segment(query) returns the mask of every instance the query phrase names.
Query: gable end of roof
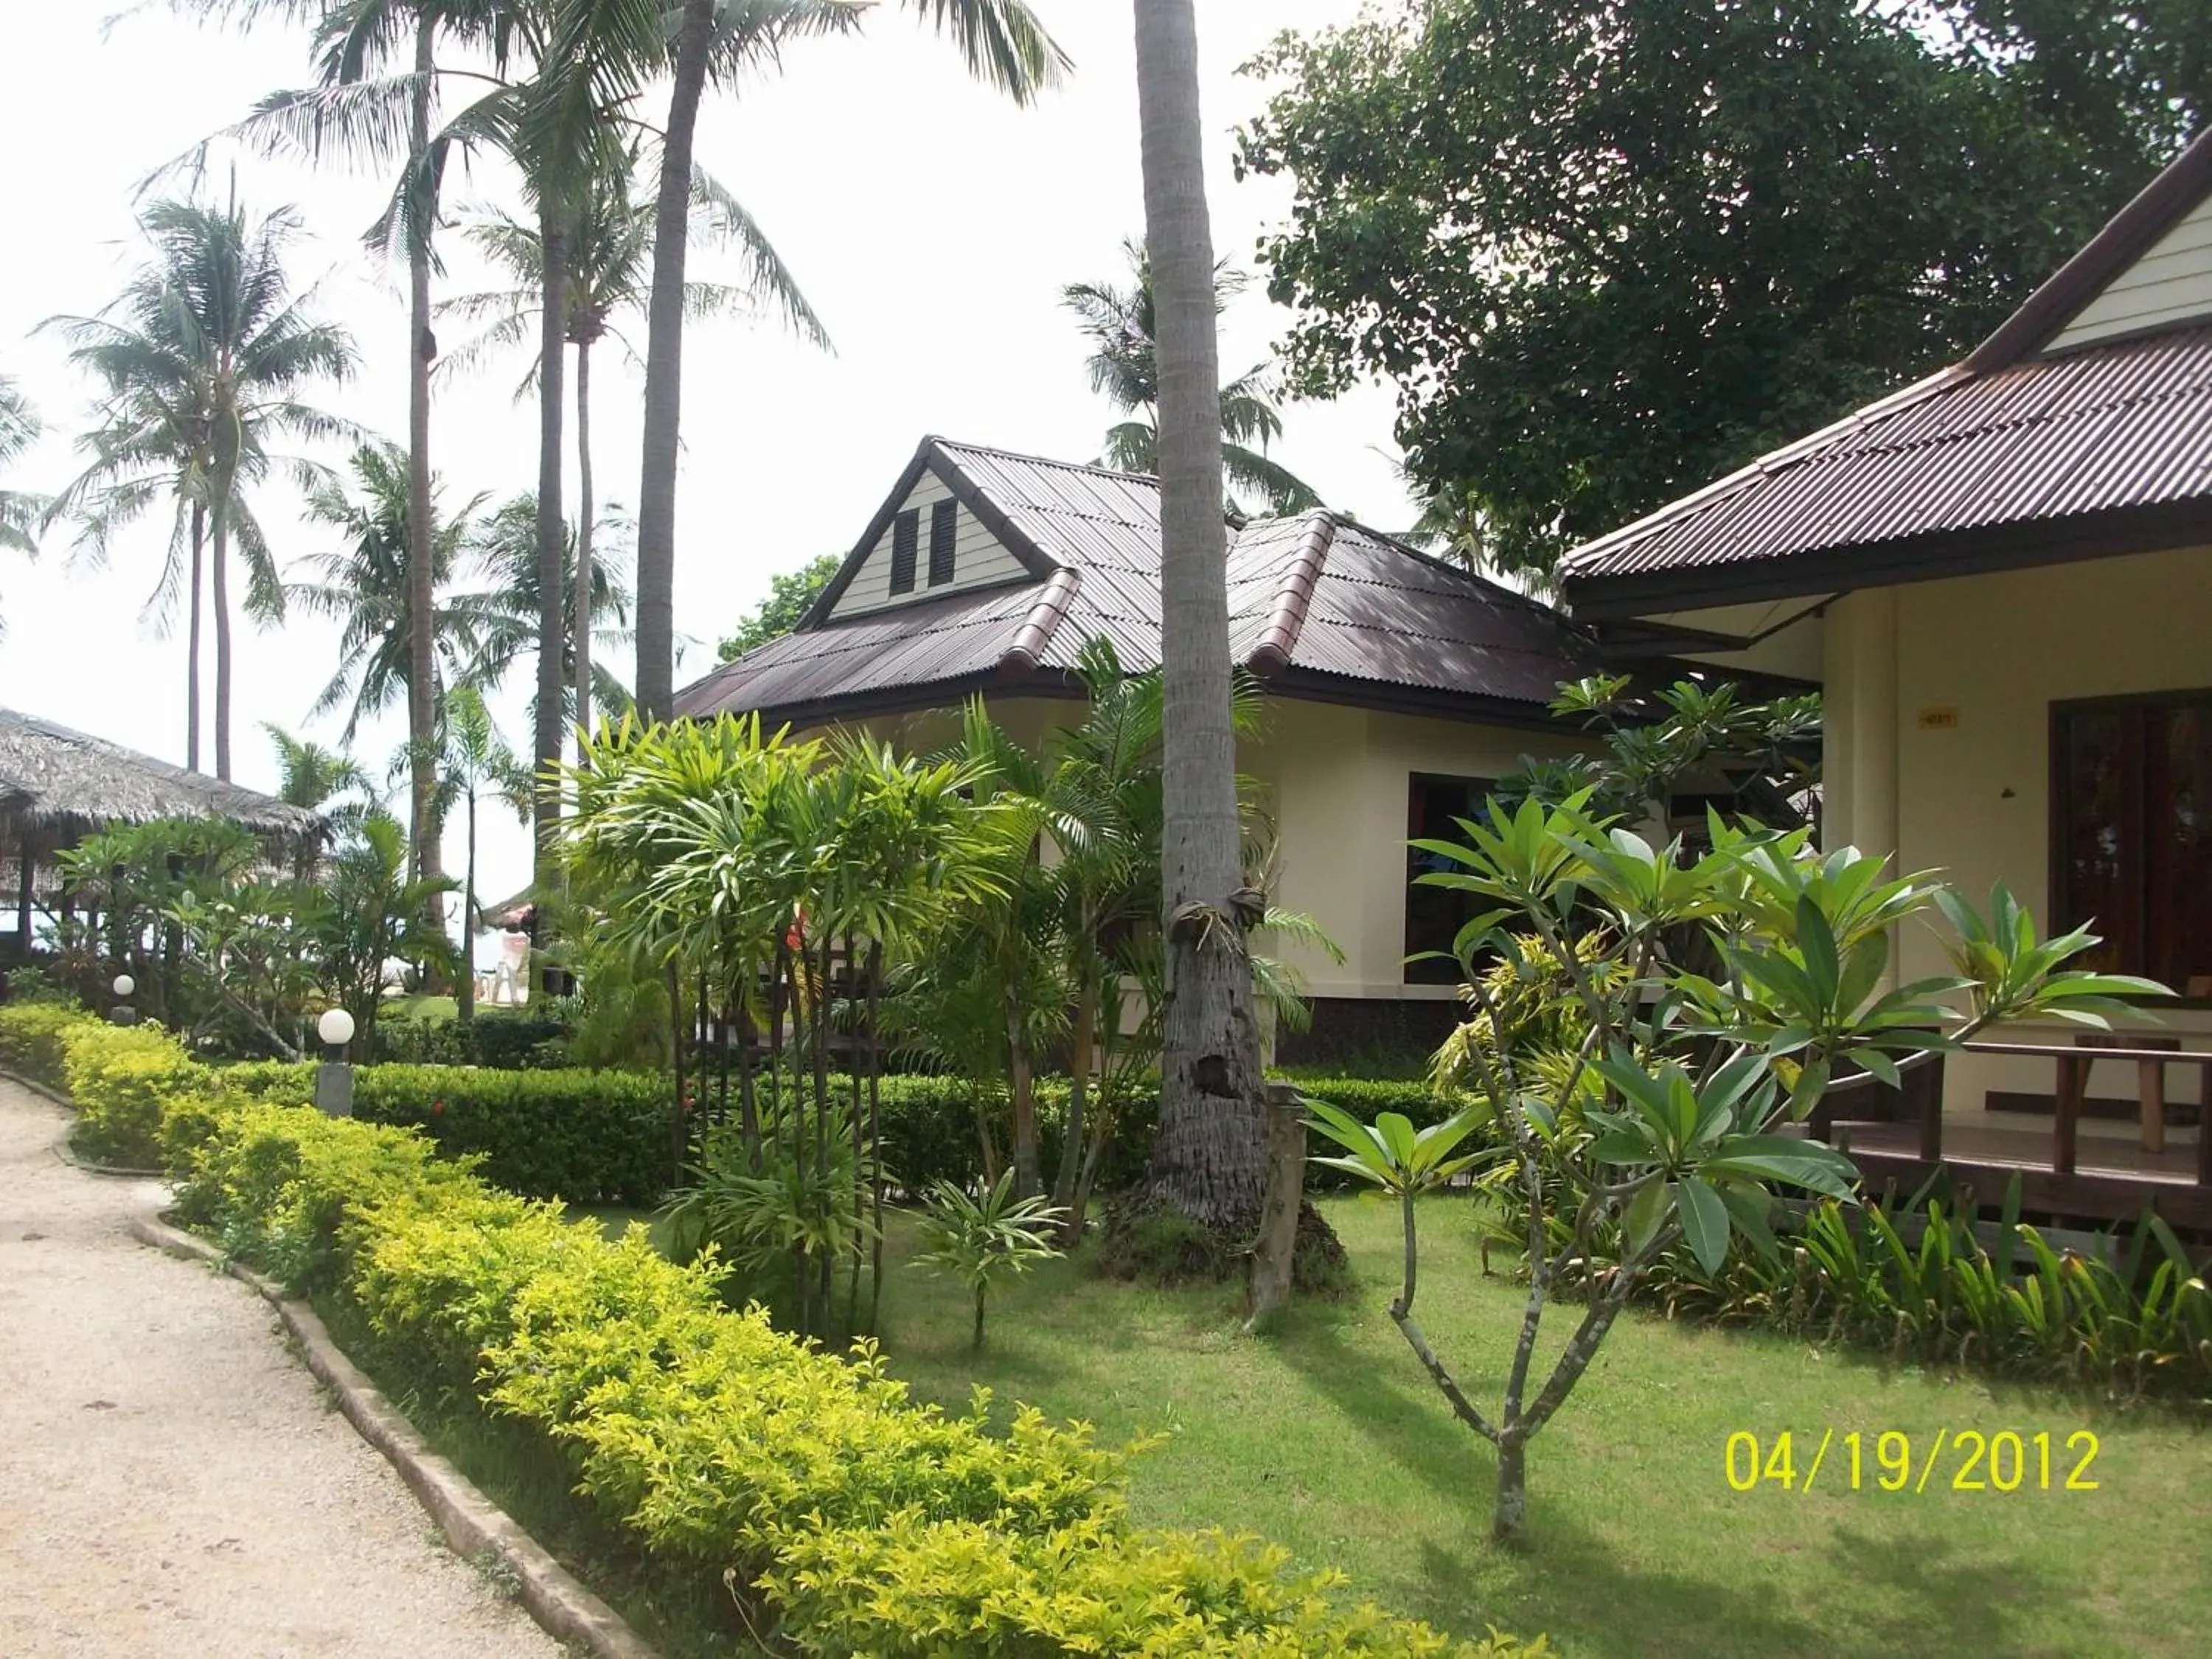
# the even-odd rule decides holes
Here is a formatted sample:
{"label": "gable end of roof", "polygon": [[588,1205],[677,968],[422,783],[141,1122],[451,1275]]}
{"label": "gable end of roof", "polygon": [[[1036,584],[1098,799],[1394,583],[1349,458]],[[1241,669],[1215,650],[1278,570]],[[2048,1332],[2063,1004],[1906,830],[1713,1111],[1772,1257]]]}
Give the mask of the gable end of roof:
{"label": "gable end of roof", "polygon": [[2212,195],[2212,127],[2208,127],[2124,206],[1963,362],[1966,368],[1976,374],[1994,373],[2043,350],[2109,285],[2179,222]]}
{"label": "gable end of roof", "polygon": [[835,575],[798,624],[794,632],[813,632],[825,625],[866,562],[926,473],[936,477],[1036,580],[1047,580],[1061,567],[998,507],[960,465],[944,441],[933,434],[926,437]]}

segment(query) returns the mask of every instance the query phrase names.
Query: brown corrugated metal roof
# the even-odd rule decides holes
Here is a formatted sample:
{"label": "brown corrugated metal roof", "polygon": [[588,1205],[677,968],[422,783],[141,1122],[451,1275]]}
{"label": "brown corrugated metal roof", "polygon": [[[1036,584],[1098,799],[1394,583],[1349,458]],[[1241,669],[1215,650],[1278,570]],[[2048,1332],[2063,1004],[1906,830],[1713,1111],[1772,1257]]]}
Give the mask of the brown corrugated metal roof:
{"label": "brown corrugated metal roof", "polygon": [[1566,556],[1560,574],[1571,608],[1580,616],[1632,615],[1936,577],[1974,570],[2212,539],[2212,325],[2179,326],[2033,358],[2141,252],[2212,194],[2212,131],[2203,135],[1969,358]]}
{"label": "brown corrugated metal roof", "polygon": [[[1950,573],[1932,538],[2078,518],[2086,536],[2100,513],[2212,502],[2212,327],[2198,327],[2090,348],[1983,374],[1951,370],[1766,459],[1717,485],[1571,554],[1562,572],[1572,605],[1627,577],[1714,570],[1901,544],[1927,548],[1930,576]],[[1851,582],[1848,562],[1821,569],[1815,580]]]}
{"label": "brown corrugated metal roof", "polygon": [[[772,716],[811,718],[951,700],[986,684],[1058,689],[1069,684],[1085,641],[1103,635],[1131,672],[1158,666],[1161,642],[1158,481],[931,439],[916,461],[942,477],[997,533],[1049,563],[1044,576],[830,621],[825,604],[796,632],[725,666],[678,695],[679,715],[759,711]],[[1232,653],[1284,690],[1389,702],[1411,695],[1467,714],[1540,720],[1559,683],[1595,670],[1595,653],[1548,607],[1449,566],[1338,515],[1324,512],[1232,528],[1228,570]],[[876,538],[868,536],[856,550],[851,570]],[[900,499],[920,475],[909,467]]]}

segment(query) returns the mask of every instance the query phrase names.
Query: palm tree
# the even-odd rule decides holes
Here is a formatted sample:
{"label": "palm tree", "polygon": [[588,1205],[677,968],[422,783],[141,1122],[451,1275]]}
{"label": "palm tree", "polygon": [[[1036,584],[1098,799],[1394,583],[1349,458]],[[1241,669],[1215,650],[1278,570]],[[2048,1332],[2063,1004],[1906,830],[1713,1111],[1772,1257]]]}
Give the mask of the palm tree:
{"label": "palm tree", "polygon": [[[350,748],[362,725],[403,698],[412,714],[416,670],[413,553],[412,482],[409,457],[395,445],[370,442],[357,448],[349,462],[356,489],[350,496],[335,479],[309,494],[306,518],[338,532],[338,544],[295,565],[306,577],[286,584],[286,597],[312,614],[335,619],[341,624],[338,666],[308,711],[312,718],[346,710],[341,744]],[[476,649],[468,612],[452,599],[436,598],[451,580],[460,552],[477,529],[475,517],[484,498],[479,495],[444,522],[433,539],[431,635],[435,642],[430,686],[434,705],[441,687],[457,681]]]}
{"label": "palm tree", "polygon": [[280,781],[276,797],[287,804],[341,819],[355,818],[377,805],[377,793],[367,773],[352,757],[299,737],[272,722],[263,722],[261,728],[270,741],[278,762]]}
{"label": "palm tree", "polygon": [[439,817],[442,824],[457,805],[465,809],[465,850],[461,952],[456,986],[459,1019],[466,1024],[475,1012],[473,945],[478,924],[477,878],[478,806],[487,797],[505,803],[527,822],[536,792],[530,767],[518,759],[500,734],[478,689],[465,685],[454,688],[442,697],[438,730]]}
{"label": "palm tree", "polygon": [[1261,1240],[1254,1274],[1255,1316],[1268,1310],[1289,1291],[1289,1237],[1267,1220],[1267,1136],[1247,931],[1264,915],[1264,898],[1243,885],[1229,638],[1214,256],[1206,197],[1194,0],[1135,0],[1137,66],[1149,262],[1155,311],[1163,559],[1163,893],[1166,961],[1159,1127],[1139,1206],[1174,1211],[1226,1237]]}
{"label": "palm tree", "polygon": [[[481,521],[470,540],[476,571],[487,586],[454,597],[453,603],[472,642],[462,683],[491,690],[505,683],[516,665],[538,650],[542,594],[536,538],[537,502],[526,494],[512,498]],[[611,509],[602,514],[597,539],[616,550],[617,557],[594,560],[590,585],[587,631],[600,649],[590,659],[592,696],[603,711],[618,718],[632,708],[630,692],[606,665],[607,648],[628,644],[632,595],[619,552],[630,531],[628,520]],[[577,637],[574,610],[579,537],[572,531],[564,538],[564,556],[552,591],[562,607],[560,640],[564,642]],[[577,681],[577,661],[564,650],[556,652],[556,722],[574,718],[568,697]],[[538,714],[533,691],[532,725]]]}
{"label": "palm tree", "polygon": [[253,222],[234,199],[222,209],[189,201],[157,201],[139,220],[156,256],[100,316],[49,319],[70,344],[72,360],[95,375],[104,392],[99,426],[82,442],[94,459],[49,507],[46,520],[75,519],[81,548],[103,557],[114,532],[164,496],[174,498],[176,513],[167,559],[150,605],[165,616],[185,574],[181,562],[187,548],[192,620],[188,685],[188,765],[198,769],[198,599],[201,556],[205,550],[216,638],[215,751],[217,777],[230,777],[231,623],[227,564],[234,536],[247,569],[247,613],[268,621],[282,617],[284,592],[248,493],[280,466],[311,489],[327,475],[318,465],[271,453],[274,441],[351,435],[352,424],[297,400],[304,384],[349,379],[356,362],[349,336],[338,325],[313,321],[283,272],[283,254],[301,226],[289,208]]}
{"label": "palm tree", "polygon": [[[314,86],[272,93],[225,135],[268,151],[295,153],[312,161],[401,165],[391,198],[363,239],[374,248],[406,261],[409,298],[409,558],[404,568],[415,586],[406,612],[419,623],[410,638],[409,720],[412,770],[408,831],[413,873],[434,887],[438,859],[432,799],[435,781],[430,762],[437,641],[433,630],[435,525],[433,502],[429,374],[437,354],[430,296],[442,181],[455,155],[497,148],[512,119],[511,89],[496,77],[488,89],[472,66],[461,83],[476,94],[450,118],[441,109],[441,44],[491,48],[502,60],[516,0],[171,0],[179,9],[249,25],[267,15],[313,21]],[[204,165],[204,143],[182,160],[186,167]],[[404,58],[406,73],[384,72]]]}
{"label": "palm tree", "polygon": [[[695,132],[701,100],[709,82],[727,86],[749,69],[773,62],[784,42],[800,37],[857,29],[867,9],[849,0],[684,0],[672,34],[663,27],[669,0],[622,0],[598,6],[635,46],[623,66],[637,85],[666,73],[670,82],[668,115],[661,125],[661,164],[655,211],[639,501],[637,690],[641,708],[652,719],[666,719],[672,702],[674,519],[680,422],[683,328],[685,321],[686,257],[691,236]],[[902,6],[948,34],[969,70],[1025,105],[1060,77],[1069,64],[1024,0],[902,0]]]}
{"label": "palm tree", "polygon": [[[34,410],[9,377],[0,376],[0,477],[34,443],[43,429]],[[35,529],[47,506],[44,498],[0,488],[0,546],[36,556]],[[0,640],[5,637],[5,617],[0,617]]]}
{"label": "palm tree", "polygon": [[[1093,390],[1105,394],[1115,408],[1133,416],[1109,428],[1100,465],[1147,475],[1158,471],[1160,380],[1154,288],[1150,261],[1143,246],[1132,240],[1122,244],[1132,277],[1127,287],[1107,283],[1067,284],[1062,290],[1063,305],[1076,314],[1094,347],[1086,364]],[[1264,453],[1282,433],[1281,417],[1273,402],[1273,365],[1261,364],[1219,390],[1219,413],[1224,499],[1237,510],[1230,492],[1238,488],[1256,491],[1278,514],[1309,511],[1321,504],[1316,491]],[[1224,263],[1213,267],[1214,309],[1218,315],[1249,279]]]}
{"label": "palm tree", "polygon": [[[594,673],[586,594],[597,583],[592,541],[597,508],[591,433],[591,364],[593,348],[611,338],[635,360],[638,354],[621,330],[623,318],[644,309],[649,295],[654,203],[630,189],[640,153],[633,145],[619,170],[592,174],[568,239],[566,339],[574,348],[579,501],[568,613],[571,716],[580,734],[591,726]],[[745,258],[745,280],[734,285],[694,282],[685,287],[685,313],[694,318],[744,314],[763,301],[773,303],[799,335],[826,350],[830,343],[824,328],[754,219],[703,171],[694,176],[693,240],[702,246],[736,246]],[[489,324],[482,335],[446,359],[449,368],[472,362],[489,349],[523,343],[543,313],[544,240],[541,229],[501,211],[477,216],[465,233],[519,286],[463,295],[443,302],[439,310]],[[539,373],[534,362],[517,395],[535,388]]]}
{"label": "palm tree", "polygon": [[[276,755],[280,775],[278,799],[320,815],[328,828],[346,833],[357,828],[368,813],[382,809],[378,795],[365,770],[350,757],[296,736],[271,722],[261,724]],[[304,884],[311,878],[323,844],[323,833],[309,832],[301,835],[295,854],[295,878]]]}

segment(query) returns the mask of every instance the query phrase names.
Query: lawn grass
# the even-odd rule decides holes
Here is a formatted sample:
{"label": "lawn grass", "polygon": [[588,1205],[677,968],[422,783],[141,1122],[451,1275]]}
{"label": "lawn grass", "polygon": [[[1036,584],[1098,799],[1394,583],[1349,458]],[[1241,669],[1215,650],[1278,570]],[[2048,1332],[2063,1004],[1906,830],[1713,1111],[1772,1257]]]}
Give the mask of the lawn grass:
{"label": "lawn grass", "polygon": [[[1342,1568],[1357,1594],[1462,1633],[1546,1632],[1566,1659],[1642,1656],[2080,1655],[2201,1655],[2212,1625],[2212,1431],[2163,1413],[2112,1413],[2070,1395],[1899,1369],[1777,1337],[1625,1317],[1577,1394],[1530,1449],[1532,1546],[1504,1552],[1486,1540],[1494,1469],[1488,1448],[1455,1422],[1384,1311],[1396,1272],[1396,1211],[1370,1197],[1323,1201],[1351,1254],[1358,1285],[1343,1303],[1300,1305],[1273,1339],[1239,1336],[1229,1293],[1135,1288],[1092,1277],[1080,1261],[1047,1263],[995,1300],[987,1350],[970,1355],[967,1301],[957,1287],[911,1267],[912,1224],[894,1224],[883,1335],[892,1369],[923,1397],[959,1407],[977,1382],[1058,1417],[1089,1419],[1109,1441],[1165,1430],[1170,1440],[1139,1460],[1130,1484],[1134,1512],[1146,1524],[1248,1528],[1290,1547],[1301,1565]],[[1955,1492],[1951,1454],[1923,1493],[1850,1492],[1839,1442],[1813,1491],[1731,1491],[1723,1470],[1729,1434],[1793,1432],[1800,1477],[1827,1427],[1866,1433],[1865,1484],[1873,1486],[1875,1432],[1901,1430],[1923,1456],[1939,1430],[2051,1431],[2060,1485],[2065,1436],[2086,1426],[2101,1436],[2094,1492]],[[1523,1303],[1520,1286],[1481,1276],[1463,1210],[1439,1200],[1427,1213],[1419,1315],[1476,1401],[1494,1400]],[[1577,1310],[1555,1310],[1549,1347],[1557,1350]]]}

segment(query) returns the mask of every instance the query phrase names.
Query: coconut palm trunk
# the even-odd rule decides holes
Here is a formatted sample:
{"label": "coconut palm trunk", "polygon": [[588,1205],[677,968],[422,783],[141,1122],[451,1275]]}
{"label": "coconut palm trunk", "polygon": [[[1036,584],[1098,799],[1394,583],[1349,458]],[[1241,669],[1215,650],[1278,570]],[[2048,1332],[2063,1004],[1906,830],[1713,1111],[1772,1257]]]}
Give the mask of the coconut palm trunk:
{"label": "coconut palm trunk", "polygon": [[228,782],[232,773],[229,736],[232,659],[230,620],[227,589],[228,515],[219,500],[213,514],[210,554],[210,597],[215,636],[214,712],[214,750],[216,778]]}
{"label": "coconut palm trunk", "polygon": [[1263,1082],[1245,936],[1249,904],[1243,902],[1220,469],[1222,444],[1212,240],[1205,186],[1196,38],[1192,0],[1134,0],[1145,204],[1157,307],[1163,551],[1164,788],[1163,880],[1167,957],[1160,1124],[1139,1207],[1172,1210],[1200,1223],[1232,1252],[1258,1234],[1267,1182]]}
{"label": "coconut palm trunk", "polygon": [[191,510],[187,669],[187,770],[199,771],[201,720],[200,676],[202,621],[202,592],[206,526],[205,506],[196,501]]}
{"label": "coconut palm trunk", "polygon": [[[565,683],[563,673],[566,526],[562,506],[567,232],[557,193],[549,184],[541,212],[544,292],[541,312],[540,450],[536,520],[538,563],[539,628],[533,770],[542,779],[549,764],[560,760],[563,749]],[[541,785],[534,793],[535,884],[541,895],[549,894],[558,880],[556,841],[559,811],[558,796]],[[534,942],[542,944],[547,905],[539,903],[533,920]]]}
{"label": "coconut palm trunk", "polygon": [[456,985],[457,1017],[464,1026],[472,1023],[475,1013],[474,946],[477,912],[477,802],[476,781],[472,776],[468,781],[465,794],[466,860],[461,921],[462,945]]}
{"label": "coconut palm trunk", "polygon": [[665,720],[672,707],[674,518],[680,422],[684,299],[692,194],[694,143],[698,111],[708,76],[713,37],[714,0],[684,0],[672,52],[671,105],[662,138],[648,329],[637,533],[636,700],[644,719]]}
{"label": "coconut palm trunk", "polygon": [[571,644],[578,762],[583,763],[592,724],[592,647],[594,492],[590,416],[590,340],[579,339],[576,352],[575,405],[579,477],[579,503],[575,562],[571,602]]}
{"label": "coconut palm trunk", "polygon": [[419,880],[439,876],[434,732],[436,713],[434,536],[430,435],[431,370],[437,349],[432,328],[430,221],[436,210],[428,171],[430,108],[436,27],[435,9],[426,6],[416,14],[414,58],[416,82],[410,97],[409,190],[415,200],[406,231],[410,302],[408,510],[408,704],[410,797],[410,839],[414,872]]}

